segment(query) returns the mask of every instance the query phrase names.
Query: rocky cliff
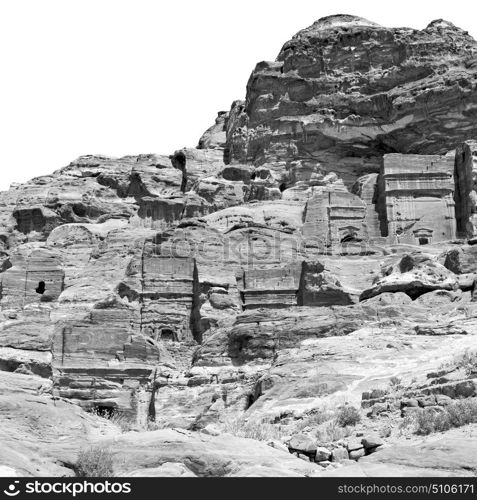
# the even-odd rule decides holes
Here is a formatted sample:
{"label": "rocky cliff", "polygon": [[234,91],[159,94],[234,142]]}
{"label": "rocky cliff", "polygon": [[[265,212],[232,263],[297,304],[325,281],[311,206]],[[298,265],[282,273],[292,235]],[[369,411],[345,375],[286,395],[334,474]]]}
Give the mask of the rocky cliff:
{"label": "rocky cliff", "polygon": [[227,153],[232,161],[248,162],[271,171],[277,184],[294,185],[293,173],[298,170],[302,176],[314,174],[318,177],[330,172],[338,173],[349,186],[361,175],[378,171],[382,154],[390,153],[442,154],[455,147],[457,143],[476,137],[476,43],[466,32],[443,20],[434,21],[421,31],[405,28],[386,28],[361,18],[342,15],[321,19],[298,33],[284,45],[275,62],[260,62],[248,81],[246,101],[233,106],[227,126]]}
{"label": "rocky cliff", "polygon": [[[416,438],[424,412],[444,412],[465,400],[471,409],[477,396],[475,340],[477,332],[475,218],[475,140],[477,136],[477,43],[466,33],[445,20],[434,21],[425,29],[385,28],[361,18],[343,15],[321,19],[286,42],[276,61],[259,63],[248,80],[246,101],[235,101],[201,137],[197,148],[186,148],[164,156],[152,154],[120,158],[84,156],[54,173],[0,193],[0,374],[2,469],[9,474],[71,474],[78,471],[78,451],[87,446],[108,446],[115,459],[114,473],[141,475],[262,475],[385,474],[465,475],[473,464],[442,462],[431,439],[423,445]],[[427,465],[401,461],[417,447],[427,450]],[[454,430],[463,440],[473,417]],[[409,434],[412,446],[400,448],[403,432]],[[55,426],[60,429],[65,441],[56,442]],[[31,413],[38,413],[37,421],[24,421]],[[135,430],[118,437],[120,430]]]}

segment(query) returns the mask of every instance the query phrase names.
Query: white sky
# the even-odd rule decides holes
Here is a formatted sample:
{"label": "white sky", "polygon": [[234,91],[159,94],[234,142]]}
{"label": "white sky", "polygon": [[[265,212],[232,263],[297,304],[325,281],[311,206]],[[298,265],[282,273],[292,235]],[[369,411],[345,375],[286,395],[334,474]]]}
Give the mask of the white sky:
{"label": "white sky", "polygon": [[242,0],[231,2],[222,0],[0,0],[0,190],[7,189],[11,182],[23,182],[35,176],[50,173],[83,154],[104,154],[114,156],[143,153],[169,154],[184,146],[195,146],[200,136],[213,122],[218,110],[228,110],[233,99],[244,99],[247,80],[256,63],[262,60],[274,60],[282,46],[296,32],[323,16],[341,13],[355,14],[387,26],[405,26],[423,28],[434,19],[443,18],[467,30],[477,38],[477,2],[473,0],[400,0],[396,2],[363,0]]}

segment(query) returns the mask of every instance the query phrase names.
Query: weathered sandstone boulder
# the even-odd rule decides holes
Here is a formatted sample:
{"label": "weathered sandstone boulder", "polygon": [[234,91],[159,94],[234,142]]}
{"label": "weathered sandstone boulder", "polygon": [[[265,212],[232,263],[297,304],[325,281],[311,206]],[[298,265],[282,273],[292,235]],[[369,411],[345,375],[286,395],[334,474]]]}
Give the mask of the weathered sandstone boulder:
{"label": "weathered sandstone boulder", "polygon": [[321,470],[319,466],[296,458],[290,454],[286,454],[267,445],[250,439],[239,438],[229,435],[213,436],[174,429],[168,429],[145,433],[127,433],[112,441],[107,439],[100,441],[103,445],[110,446],[114,455],[115,473],[121,476],[138,470],[145,475],[149,470],[154,476],[157,468],[169,463],[180,463],[197,476],[204,477],[239,477],[243,476],[304,477],[311,469]]}
{"label": "weathered sandstone boulder", "polygon": [[360,300],[364,300],[387,292],[403,292],[408,294],[411,298],[415,299],[424,294],[436,290],[456,290],[460,287],[456,276],[444,266],[433,260],[431,256],[424,254],[416,253],[414,254],[406,255],[399,261],[397,265],[384,266],[382,271],[383,276],[376,280],[372,288],[364,291],[361,295]]}
{"label": "weathered sandstone boulder", "polygon": [[477,273],[477,246],[464,246],[450,250],[447,254],[444,266],[456,274],[462,275],[460,274]]}

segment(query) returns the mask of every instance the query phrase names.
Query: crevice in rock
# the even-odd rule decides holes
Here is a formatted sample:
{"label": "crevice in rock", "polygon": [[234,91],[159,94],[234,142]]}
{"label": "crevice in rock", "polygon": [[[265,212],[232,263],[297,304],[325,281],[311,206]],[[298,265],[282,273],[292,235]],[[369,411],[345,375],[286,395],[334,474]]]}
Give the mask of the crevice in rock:
{"label": "crevice in rock", "polygon": [[183,151],[179,151],[170,157],[173,167],[181,171],[182,173],[181,192],[186,193],[187,181],[186,158],[186,157]]}
{"label": "crevice in rock", "polygon": [[476,207],[471,203],[471,194],[473,187],[473,158],[471,149],[468,144],[464,144],[458,147],[456,151],[454,170],[455,189],[454,194],[457,237],[466,237],[473,232],[469,230],[470,219]]}
{"label": "crevice in rock", "polygon": [[[6,271],[12,267],[12,263],[11,263],[10,259],[6,258],[0,265],[0,273],[2,273]],[[1,282],[0,284],[0,290],[1,288]]]}
{"label": "crevice in rock", "polygon": [[260,381],[255,384],[253,391],[246,396],[246,402],[245,411],[251,408],[259,399],[262,395],[262,385]]}
{"label": "crevice in rock", "polygon": [[380,232],[382,237],[388,237],[388,225],[386,208],[385,187],[384,178],[383,174],[384,166],[382,166],[381,171],[376,182],[375,191],[373,199],[373,203],[378,216],[379,226]]}
{"label": "crevice in rock", "polygon": [[254,404],[255,400],[255,399],[253,394],[249,394],[247,397],[246,406],[245,405],[245,410],[247,410]]}
{"label": "crevice in rock", "polygon": [[190,328],[194,339],[198,344],[202,344],[203,336],[204,331],[203,330],[204,326],[201,320],[200,311],[201,304],[200,303],[200,287],[198,275],[198,271],[196,263],[194,261],[193,282],[193,288],[192,307],[190,321]]}
{"label": "crevice in rock", "polygon": [[157,368],[155,369],[151,388],[151,395],[148,407],[148,421],[153,422],[157,421],[156,420],[156,416],[155,401],[156,393],[158,389],[157,378]]}

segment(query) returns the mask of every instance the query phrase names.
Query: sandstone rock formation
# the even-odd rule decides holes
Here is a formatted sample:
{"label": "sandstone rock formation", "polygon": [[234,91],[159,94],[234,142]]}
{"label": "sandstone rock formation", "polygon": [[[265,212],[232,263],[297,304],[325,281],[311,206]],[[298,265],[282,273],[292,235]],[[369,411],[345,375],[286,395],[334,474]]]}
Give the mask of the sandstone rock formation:
{"label": "sandstone rock formation", "polygon": [[[361,18],[342,15],[321,19],[286,42],[275,63],[260,62],[249,79],[246,101],[235,101],[201,137],[197,148],[183,148],[165,156],[151,154],[119,158],[84,156],[58,171],[0,193],[0,443],[0,469],[16,475],[73,475],[80,448],[107,445],[115,461],[114,473],[135,476],[292,476],[350,474],[465,474],[473,460],[465,460],[457,467],[445,461],[432,443],[422,446],[427,460],[418,463],[405,458],[420,444],[413,442],[403,450],[394,430],[417,408],[441,410],[451,400],[477,397],[476,360],[470,354],[477,333],[476,232],[477,43],[466,33],[445,20],[435,21],[423,30],[385,28]],[[350,426],[337,426],[337,414],[361,407],[356,435],[345,435]],[[443,369],[458,354],[466,353],[459,369]],[[461,454],[452,446],[449,451],[460,460]],[[389,396],[389,383],[400,389]],[[385,419],[396,424],[387,430]],[[376,427],[382,435],[369,434]]]}
{"label": "sandstone rock formation", "polygon": [[305,171],[339,173],[349,185],[358,177],[370,170],[377,171],[383,153],[422,154],[444,153],[463,141],[475,138],[475,42],[466,32],[443,20],[434,21],[422,31],[405,28],[386,28],[361,18],[341,15],[321,19],[298,33],[284,45],[276,61],[259,63],[248,81],[246,101],[233,105],[227,126],[227,151],[230,158],[253,163],[272,172],[274,181],[279,184],[288,181],[287,171],[293,162],[303,162]]}

